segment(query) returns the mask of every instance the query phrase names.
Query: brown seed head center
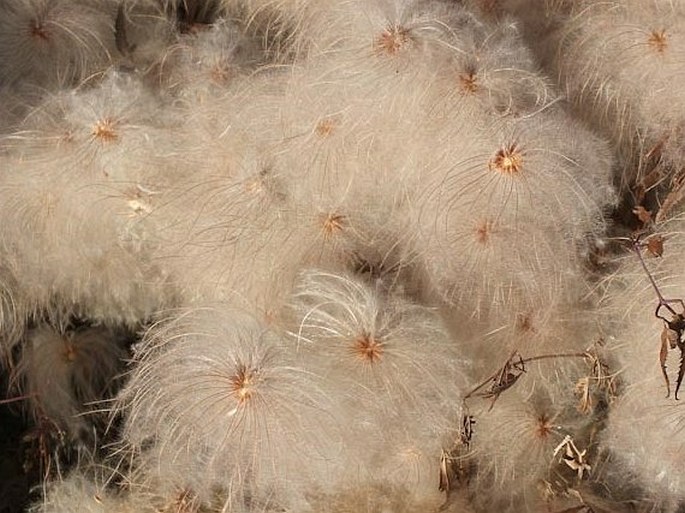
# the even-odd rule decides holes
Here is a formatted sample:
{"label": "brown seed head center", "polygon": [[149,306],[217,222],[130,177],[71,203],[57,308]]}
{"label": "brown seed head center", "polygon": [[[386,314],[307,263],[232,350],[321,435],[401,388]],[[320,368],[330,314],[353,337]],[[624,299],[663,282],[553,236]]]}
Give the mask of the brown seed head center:
{"label": "brown seed head center", "polygon": [[664,30],[656,31],[658,30],[653,30],[650,34],[648,41],[649,45],[657,51],[658,53],[663,54],[668,46],[667,38]]}
{"label": "brown seed head center", "polygon": [[93,127],[92,134],[94,138],[99,139],[104,142],[111,142],[115,141],[119,137],[115,130],[116,126],[116,122],[110,118],[105,118],[101,120]]}
{"label": "brown seed head center", "polygon": [[346,216],[341,214],[334,213],[322,214],[322,230],[324,238],[327,240],[334,236],[335,234],[340,232],[344,229],[346,222]]}
{"label": "brown seed head center", "polygon": [[231,77],[231,69],[226,65],[222,63],[215,63],[210,69],[209,75],[211,80],[215,83],[220,85],[228,83],[228,82]]}
{"label": "brown seed head center", "polygon": [[399,25],[392,25],[387,27],[377,39],[375,43],[375,47],[380,53],[384,53],[389,55],[393,55],[397,53],[410,42],[410,35],[409,30]]}
{"label": "brown seed head center", "polygon": [[472,94],[476,93],[478,89],[478,85],[477,78],[474,72],[470,72],[459,75],[459,83],[462,91],[467,94]]}
{"label": "brown seed head center", "polygon": [[77,356],[77,352],[76,348],[74,344],[71,340],[66,340],[64,348],[62,352],[63,358],[68,362],[74,362]]}
{"label": "brown seed head center", "polygon": [[535,425],[535,436],[541,439],[546,439],[553,430],[554,429],[553,420],[546,414],[541,414],[536,418]]}
{"label": "brown seed head center", "polygon": [[335,122],[331,119],[327,118],[320,121],[316,126],[315,131],[318,136],[322,138],[326,138],[333,132],[335,127]]}
{"label": "brown seed head center", "polygon": [[29,32],[32,38],[42,41],[46,42],[50,40],[50,35],[48,31],[44,25],[40,20],[35,19],[30,22]]}
{"label": "brown seed head center", "polygon": [[517,332],[523,334],[523,333],[536,334],[537,332],[531,313],[519,313],[516,317],[516,323],[515,327]]}
{"label": "brown seed head center", "polygon": [[362,359],[370,363],[375,363],[381,360],[383,352],[383,343],[370,335],[365,333],[360,336],[354,341],[353,352]]}
{"label": "brown seed head center", "polygon": [[523,153],[515,143],[508,146],[501,148],[490,161],[488,165],[490,170],[499,172],[503,174],[512,175],[518,174],[521,170],[523,165]]}
{"label": "brown seed head center", "polygon": [[475,227],[474,231],[474,235],[477,242],[484,245],[488,243],[493,230],[493,225],[492,221],[487,220],[483,220]]}
{"label": "brown seed head center", "polygon": [[157,510],[161,513],[190,513],[195,510],[194,503],[195,502],[194,494],[191,490],[187,490],[180,490],[175,494],[174,494],[168,504],[166,504],[163,510]]}
{"label": "brown seed head center", "polygon": [[244,365],[240,365],[237,369],[235,374],[230,379],[230,388],[233,395],[237,397],[239,404],[241,404],[249,400],[255,393],[255,389],[258,379],[258,371],[255,369],[251,369]]}

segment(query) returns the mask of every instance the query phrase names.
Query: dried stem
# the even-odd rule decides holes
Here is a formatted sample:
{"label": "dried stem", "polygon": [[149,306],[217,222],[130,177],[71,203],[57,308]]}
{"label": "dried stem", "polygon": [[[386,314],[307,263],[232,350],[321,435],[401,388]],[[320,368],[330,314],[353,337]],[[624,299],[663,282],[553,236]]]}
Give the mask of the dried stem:
{"label": "dried stem", "polygon": [[[587,352],[575,352],[573,353],[558,353],[538,355],[520,360],[520,363],[526,364],[532,362],[546,359],[569,358],[582,358],[586,359],[591,357]],[[504,366],[500,367],[499,369],[474,388],[464,397],[464,401],[470,398],[481,389],[501,376],[506,366],[511,362],[513,357],[517,354],[516,349],[507,360]]]}
{"label": "dried stem", "polygon": [[642,244],[639,236],[631,238],[631,247],[638,257],[642,267],[648,278],[658,298],[658,304],[655,311],[655,316],[660,319],[667,320],[658,314],[662,307],[667,309],[673,316],[678,316],[677,312],[669,305],[673,303],[680,303],[685,311],[685,306],[682,299],[666,299],[661,292],[653,276],[647,266],[641,250],[642,248]]}

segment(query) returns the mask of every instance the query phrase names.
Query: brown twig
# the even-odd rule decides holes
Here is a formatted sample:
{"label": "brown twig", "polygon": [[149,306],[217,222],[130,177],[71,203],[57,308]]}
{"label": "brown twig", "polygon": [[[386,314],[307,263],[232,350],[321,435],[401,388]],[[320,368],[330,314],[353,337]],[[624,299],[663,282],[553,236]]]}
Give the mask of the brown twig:
{"label": "brown twig", "polygon": [[[546,354],[529,357],[524,359],[520,357],[518,361],[513,360],[519,351],[514,350],[503,366],[475,387],[465,395],[464,400],[465,401],[473,396],[480,390],[491,382],[491,390],[479,394],[485,397],[494,397],[495,399],[503,392],[515,384],[521,374],[516,375],[509,372],[513,366],[512,361],[516,365],[524,365],[528,363],[547,359],[570,358],[591,358],[587,352],[559,353]],[[525,373],[525,367],[520,371]]]}

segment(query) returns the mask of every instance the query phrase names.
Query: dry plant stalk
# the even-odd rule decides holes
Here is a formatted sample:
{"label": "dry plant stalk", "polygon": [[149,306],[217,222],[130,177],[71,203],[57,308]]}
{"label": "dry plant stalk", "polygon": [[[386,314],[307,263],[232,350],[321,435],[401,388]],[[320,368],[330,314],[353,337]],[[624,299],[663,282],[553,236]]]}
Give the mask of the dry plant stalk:
{"label": "dry plant stalk", "polygon": [[462,417],[462,421],[458,437],[453,447],[450,451],[442,451],[440,463],[439,490],[445,492],[449,496],[452,482],[464,483],[468,481],[470,470],[468,466],[467,458],[470,451],[470,445],[474,433],[473,426],[476,422],[473,416],[466,412]]}
{"label": "dry plant stalk", "polygon": [[[501,394],[515,385],[519,379],[526,371],[525,365],[531,362],[546,359],[569,358],[581,358],[585,359],[593,357],[588,352],[568,353],[556,353],[540,355],[535,356],[524,359],[518,351],[514,350],[502,366],[494,373],[474,388],[464,397],[464,402],[475,395],[480,397],[492,399],[490,410],[493,408],[494,404]],[[480,390],[487,386],[486,390]]]}
{"label": "dry plant stalk", "polygon": [[[674,396],[678,400],[678,393],[685,375],[685,342],[683,342],[683,334],[685,330],[685,302],[680,298],[665,298],[659,288],[655,279],[647,267],[642,251],[643,247],[659,258],[663,253],[663,244],[664,238],[658,235],[649,239],[645,242],[641,241],[642,233],[630,237],[631,248],[636,254],[654,290],[658,300],[654,315],[663,322],[663,329],[661,333],[661,344],[659,357],[661,369],[667,389],[667,397],[670,397],[670,381],[667,370],[666,362],[669,350],[677,347],[680,351],[680,361]],[[681,311],[677,311],[672,305],[678,306]]]}

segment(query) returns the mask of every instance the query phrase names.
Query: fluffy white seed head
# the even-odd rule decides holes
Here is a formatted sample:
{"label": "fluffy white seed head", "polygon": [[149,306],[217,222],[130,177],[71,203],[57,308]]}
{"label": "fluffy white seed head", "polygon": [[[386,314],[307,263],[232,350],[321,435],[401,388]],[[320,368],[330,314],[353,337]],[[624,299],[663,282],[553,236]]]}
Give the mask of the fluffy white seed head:
{"label": "fluffy white seed head", "polygon": [[336,274],[312,270],[302,274],[297,281],[293,298],[293,309],[295,313],[295,327],[293,334],[303,356],[325,375],[332,394],[345,404],[346,409],[356,409],[362,417],[369,411],[401,411],[418,418],[437,434],[449,432],[458,416],[457,402],[463,382],[464,362],[460,359],[458,348],[448,339],[439,319],[431,310],[392,296],[385,296],[378,290],[357,278],[344,274]]}
{"label": "fluffy white seed head", "polygon": [[109,7],[103,8],[87,0],[75,1],[22,0],[14,2],[4,2],[0,8],[0,75],[4,84],[14,84],[25,80],[40,87],[51,88],[63,85],[69,86],[105,69],[111,61],[111,54],[115,51],[113,21]]}
{"label": "fluffy white seed head", "polygon": [[121,339],[111,330],[96,327],[61,333],[48,326],[43,326],[28,331],[23,345],[21,358],[17,366],[15,379],[28,399],[29,408],[33,417],[40,420],[46,418],[68,433],[74,440],[84,435],[88,436],[90,420],[86,415],[89,410],[98,409],[96,402],[105,399],[112,389],[116,375],[119,371],[125,354]]}
{"label": "fluffy white seed head", "polygon": [[328,478],[332,457],[339,449],[339,440],[326,399],[321,392],[315,375],[299,367],[291,352],[284,347],[277,334],[266,329],[250,316],[226,306],[219,305],[185,311],[168,321],[155,326],[148,334],[136,356],[136,364],[128,384],[121,395],[118,408],[125,414],[124,441],[144,451],[152,478],[182,488],[190,487],[206,501],[217,488],[224,490],[230,503],[243,505],[248,498],[286,503],[310,480]]}

